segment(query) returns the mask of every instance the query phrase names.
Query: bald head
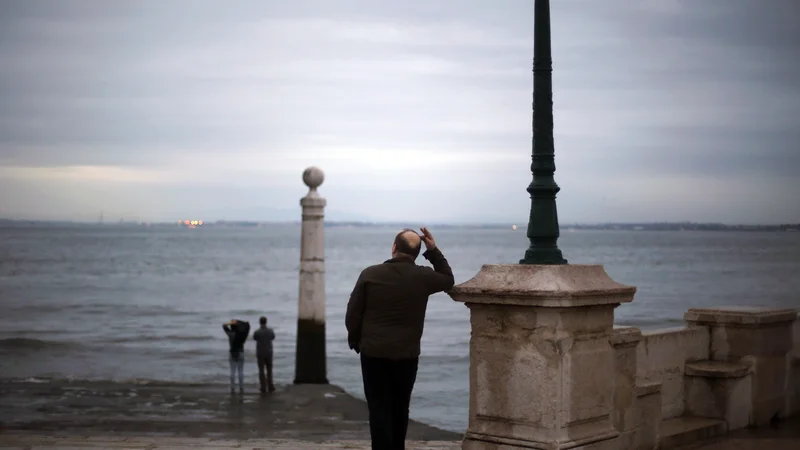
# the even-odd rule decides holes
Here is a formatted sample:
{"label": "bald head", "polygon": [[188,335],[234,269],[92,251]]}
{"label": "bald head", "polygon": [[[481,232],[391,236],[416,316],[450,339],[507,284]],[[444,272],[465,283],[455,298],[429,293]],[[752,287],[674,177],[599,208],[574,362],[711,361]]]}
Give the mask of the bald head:
{"label": "bald head", "polygon": [[409,229],[405,229],[396,235],[396,236],[392,250],[393,256],[397,256],[399,253],[413,258],[414,260],[419,255],[421,247],[421,237],[413,230]]}

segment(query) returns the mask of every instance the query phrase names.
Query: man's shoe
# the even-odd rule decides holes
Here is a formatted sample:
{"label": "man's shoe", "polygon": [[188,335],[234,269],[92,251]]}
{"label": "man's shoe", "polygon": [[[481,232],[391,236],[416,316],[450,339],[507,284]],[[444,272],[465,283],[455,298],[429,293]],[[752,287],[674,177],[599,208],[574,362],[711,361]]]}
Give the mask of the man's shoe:
{"label": "man's shoe", "polygon": [[276,388],[274,386],[270,386],[269,388],[269,392],[271,393],[276,391]]}

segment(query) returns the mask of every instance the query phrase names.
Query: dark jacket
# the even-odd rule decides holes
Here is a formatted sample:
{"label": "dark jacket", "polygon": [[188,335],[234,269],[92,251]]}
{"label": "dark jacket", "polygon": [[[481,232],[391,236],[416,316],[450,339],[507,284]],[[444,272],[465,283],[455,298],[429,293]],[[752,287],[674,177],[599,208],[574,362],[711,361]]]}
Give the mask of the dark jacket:
{"label": "dark jacket", "polygon": [[247,321],[238,321],[233,326],[223,325],[223,328],[229,338],[230,350],[231,355],[235,356],[243,352],[243,347],[249,333],[250,325]]}
{"label": "dark jacket", "polygon": [[448,290],[454,285],[454,278],[449,264],[439,249],[425,251],[423,256],[431,262],[434,268],[416,265],[411,257],[399,257],[388,260],[381,264],[370,266],[362,271],[351,294],[346,313],[349,347],[367,356],[400,359],[414,358],[419,356],[428,298],[431,294]]}
{"label": "dark jacket", "polygon": [[257,341],[256,352],[257,356],[261,358],[267,358],[271,359],[273,354],[273,341],[275,338],[274,330],[265,326],[262,326],[253,333],[253,340]]}

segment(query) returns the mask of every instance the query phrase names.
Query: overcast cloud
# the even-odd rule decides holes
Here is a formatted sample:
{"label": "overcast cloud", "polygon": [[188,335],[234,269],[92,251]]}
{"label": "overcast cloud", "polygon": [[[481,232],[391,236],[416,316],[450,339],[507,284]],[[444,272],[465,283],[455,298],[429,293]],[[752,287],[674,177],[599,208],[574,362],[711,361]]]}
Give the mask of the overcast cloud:
{"label": "overcast cloud", "polygon": [[[321,192],[328,199],[330,219],[521,222],[527,217],[531,127],[533,1],[527,0],[451,0],[135,1],[0,1],[0,217],[93,220],[99,215],[151,221],[189,218],[279,220],[299,218],[298,200],[306,191],[299,177],[306,166],[317,165],[327,173]],[[740,223],[800,223],[800,26],[800,2],[791,0],[552,0],[557,181],[562,188],[558,201],[561,222],[689,220]]]}

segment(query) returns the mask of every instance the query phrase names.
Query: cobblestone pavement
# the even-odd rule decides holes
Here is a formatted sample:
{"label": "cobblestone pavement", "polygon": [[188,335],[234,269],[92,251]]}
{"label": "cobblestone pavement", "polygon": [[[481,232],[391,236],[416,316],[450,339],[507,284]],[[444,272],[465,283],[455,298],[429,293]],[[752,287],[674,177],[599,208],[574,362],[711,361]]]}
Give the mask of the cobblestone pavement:
{"label": "cobblestone pavement", "polygon": [[[18,450],[52,450],[137,449],[160,450],[217,449],[222,450],[233,449],[262,450],[349,449],[353,450],[370,448],[370,442],[362,440],[311,442],[306,441],[265,439],[232,440],[200,438],[96,436],[87,437],[79,436],[54,436],[23,434],[6,434],[0,435],[0,449],[5,450],[13,449]],[[408,441],[406,448],[410,450],[441,450],[460,449],[460,442],[436,441]]]}

